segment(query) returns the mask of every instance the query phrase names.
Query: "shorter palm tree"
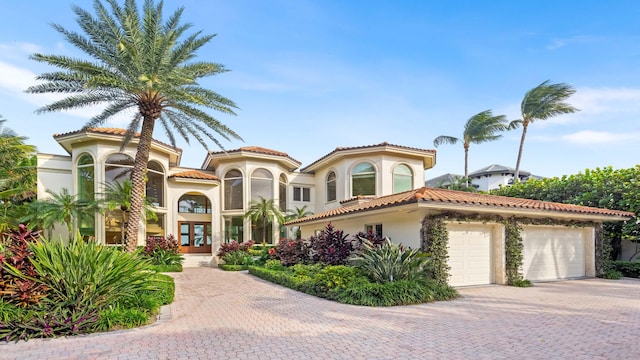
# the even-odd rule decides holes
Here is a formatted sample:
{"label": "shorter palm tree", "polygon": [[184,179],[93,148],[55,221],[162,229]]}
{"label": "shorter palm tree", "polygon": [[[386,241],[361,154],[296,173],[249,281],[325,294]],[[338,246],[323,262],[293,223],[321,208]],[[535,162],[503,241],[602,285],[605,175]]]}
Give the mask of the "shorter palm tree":
{"label": "shorter palm tree", "polygon": [[464,172],[465,186],[469,187],[468,176],[468,154],[470,143],[478,144],[496,140],[503,136],[499,133],[510,129],[509,125],[504,115],[493,116],[491,110],[486,110],[475,115],[468,119],[465,125],[462,138],[458,138],[450,136],[443,135],[436,137],[433,141],[435,148],[442,144],[455,144],[459,142],[463,143],[465,154],[465,167]]}
{"label": "shorter palm tree", "polygon": [[[121,220],[120,224],[121,228],[121,239],[124,243],[126,227],[125,226],[131,206],[132,183],[129,179],[122,181],[117,181],[104,184],[105,191],[100,201],[109,211],[113,211],[119,208],[121,215]],[[158,220],[157,216],[155,212],[155,208],[149,198],[143,198],[142,215],[143,219],[149,219]]]}
{"label": "shorter palm tree", "polygon": [[[301,219],[314,214],[313,213],[313,212],[307,210],[307,206],[306,205],[301,208],[296,207],[294,210],[288,210],[286,215],[285,217],[285,221],[289,221],[294,220]],[[301,229],[299,226],[295,228],[296,239],[300,239],[301,237]]]}
{"label": "shorter palm tree", "polygon": [[67,188],[62,188],[59,194],[50,190],[45,191],[52,197],[41,200],[37,200],[31,203],[32,212],[22,220],[34,222],[44,229],[48,230],[49,235],[56,224],[62,224],[67,228],[69,239],[72,240],[75,234],[74,229],[75,222],[79,219],[85,217],[92,216],[101,211],[98,202],[93,201],[79,200],[77,195],[71,194]]}
{"label": "shorter palm tree", "polygon": [[262,226],[262,243],[266,243],[267,233],[266,235],[267,225],[275,219],[281,224],[285,222],[285,217],[273,199],[265,199],[264,197],[260,196],[258,200],[251,200],[249,210],[245,213],[244,218],[250,218],[255,223],[261,222]]}

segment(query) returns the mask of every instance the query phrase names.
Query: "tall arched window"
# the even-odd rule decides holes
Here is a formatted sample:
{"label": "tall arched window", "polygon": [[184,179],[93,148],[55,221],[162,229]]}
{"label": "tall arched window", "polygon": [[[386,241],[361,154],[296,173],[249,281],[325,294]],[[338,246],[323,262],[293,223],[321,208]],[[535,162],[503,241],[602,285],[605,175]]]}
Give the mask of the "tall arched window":
{"label": "tall arched window", "polygon": [[351,178],[352,192],[352,196],[365,195],[375,195],[376,189],[376,173],[375,169],[372,164],[366,163],[360,163],[353,169]]}
{"label": "tall arched window", "polygon": [[335,201],[337,197],[336,190],[336,176],[335,172],[331,171],[329,173],[327,177],[326,184],[326,201],[328,202]]}
{"label": "tall arched window", "polygon": [[148,199],[154,206],[159,207],[164,207],[164,171],[161,165],[153,160],[148,163],[147,177],[146,190],[146,195]]}
{"label": "tall arched window", "polygon": [[406,191],[412,190],[413,184],[413,175],[411,170],[408,166],[404,164],[400,164],[395,167],[393,171],[393,193],[398,193]]}
{"label": "tall arched window", "polygon": [[285,174],[281,174],[279,180],[279,207],[283,212],[286,211],[287,207],[287,179]]}
{"label": "tall arched window", "polygon": [[[109,156],[105,162],[105,183],[110,184],[117,183],[121,183],[126,180],[130,180],[130,176],[133,169],[134,161],[131,157],[125,154],[119,153]],[[126,226],[127,213],[119,208],[111,211],[106,211],[104,215],[105,225],[105,244],[124,244],[123,238],[124,230]]]}
{"label": "tall arched window", "polygon": [[251,200],[257,200],[261,197],[268,199],[273,199],[273,176],[268,170],[261,168],[254,170],[251,176]]}
{"label": "tall arched window", "polygon": [[131,157],[125,154],[117,153],[119,154],[114,154],[108,157],[105,163],[105,183],[121,182],[126,179],[130,179],[130,176],[133,169],[134,161]]}
{"label": "tall arched window", "polygon": [[[79,202],[89,202],[95,200],[95,167],[93,157],[88,154],[82,154],[79,158],[77,164],[77,194]],[[78,219],[78,226],[80,233],[84,236],[95,236],[95,216],[83,216]]]}
{"label": "tall arched window", "polygon": [[233,169],[227,172],[224,177],[224,205],[225,210],[239,209],[243,209],[243,177],[242,173],[238,170]]}

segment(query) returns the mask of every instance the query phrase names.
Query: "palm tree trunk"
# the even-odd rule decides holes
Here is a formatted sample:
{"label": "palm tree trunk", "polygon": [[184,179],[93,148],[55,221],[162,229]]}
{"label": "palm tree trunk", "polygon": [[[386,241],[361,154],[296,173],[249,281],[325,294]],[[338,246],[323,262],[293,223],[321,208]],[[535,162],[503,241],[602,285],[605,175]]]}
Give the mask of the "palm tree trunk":
{"label": "palm tree trunk", "polygon": [[263,216],[263,223],[262,221],[263,228],[263,232],[262,243],[265,244],[266,242],[266,218],[267,217]]}
{"label": "palm tree trunk", "polygon": [[465,180],[465,186],[467,187],[469,186],[468,175],[468,156],[469,144],[467,143],[464,144],[465,158],[465,168],[464,172]]}
{"label": "palm tree trunk", "polygon": [[126,235],[127,252],[135,252],[138,242],[138,235],[143,201],[145,193],[145,178],[150,150],[154,125],[156,119],[148,115],[144,117],[136,154],[133,171],[131,175],[131,182],[132,186],[131,195],[131,203]]}
{"label": "palm tree trunk", "polygon": [[528,121],[524,120],[522,124],[523,128],[522,136],[521,138],[518,155],[517,160],[514,177],[514,183],[519,182],[519,178],[520,166],[523,149],[523,147],[526,135],[528,126]]}

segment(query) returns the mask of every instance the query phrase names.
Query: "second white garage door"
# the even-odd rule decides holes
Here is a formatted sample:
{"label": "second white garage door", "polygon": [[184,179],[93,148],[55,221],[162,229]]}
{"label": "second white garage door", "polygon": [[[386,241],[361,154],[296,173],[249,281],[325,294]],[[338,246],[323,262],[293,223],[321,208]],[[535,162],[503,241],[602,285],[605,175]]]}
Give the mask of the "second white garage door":
{"label": "second white garage door", "polygon": [[449,231],[449,253],[450,277],[449,284],[453,286],[461,286],[489,284],[493,282],[491,268],[491,227],[483,225],[467,225],[449,224],[447,227]]}
{"label": "second white garage door", "polygon": [[533,280],[551,280],[580,277],[585,277],[585,243],[584,232],[578,228],[542,227],[525,227],[522,233],[524,249],[523,274],[526,279]]}

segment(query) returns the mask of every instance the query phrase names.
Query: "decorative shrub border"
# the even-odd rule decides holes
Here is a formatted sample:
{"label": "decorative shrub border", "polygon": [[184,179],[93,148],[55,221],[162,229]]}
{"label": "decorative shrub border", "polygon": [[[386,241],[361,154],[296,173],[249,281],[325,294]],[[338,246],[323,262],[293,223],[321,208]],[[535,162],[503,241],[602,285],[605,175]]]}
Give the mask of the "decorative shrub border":
{"label": "decorative shrub border", "polygon": [[439,284],[446,285],[448,284],[450,266],[448,264],[449,257],[447,248],[448,244],[448,231],[442,216],[431,217],[427,216],[422,220],[421,237],[421,250],[427,252],[431,255],[432,276]]}
{"label": "decorative shrub border", "polygon": [[523,242],[521,233],[522,233],[523,228],[514,218],[502,221],[505,228],[505,261],[506,281],[507,285],[513,286],[522,283],[524,279],[522,272],[523,260]]}

